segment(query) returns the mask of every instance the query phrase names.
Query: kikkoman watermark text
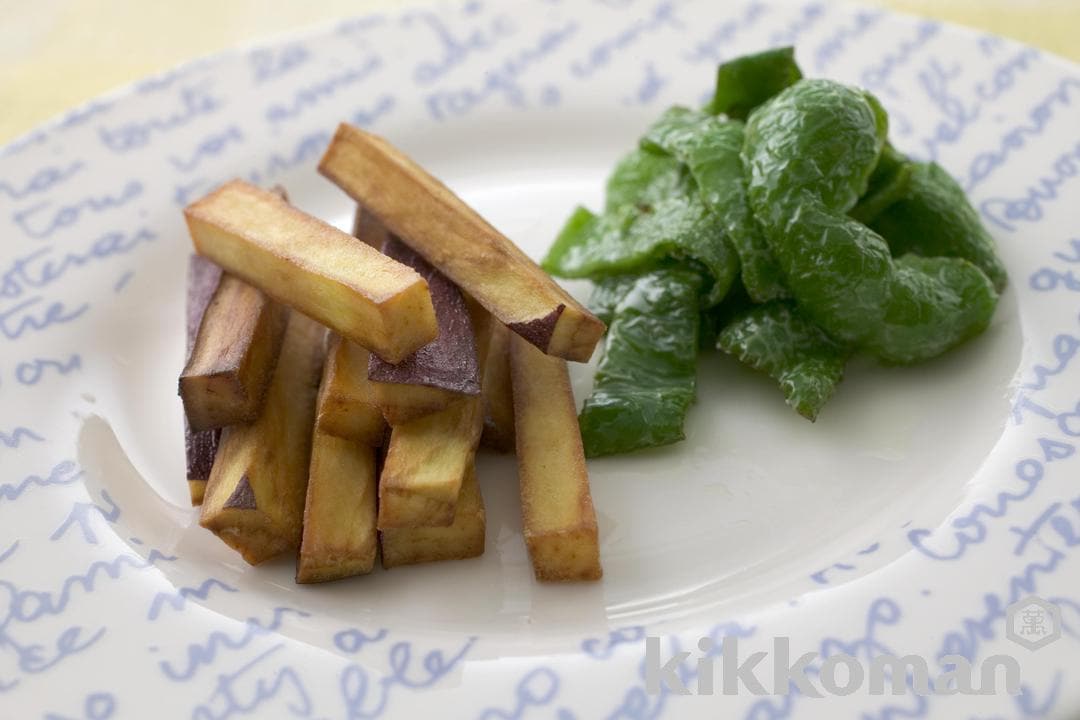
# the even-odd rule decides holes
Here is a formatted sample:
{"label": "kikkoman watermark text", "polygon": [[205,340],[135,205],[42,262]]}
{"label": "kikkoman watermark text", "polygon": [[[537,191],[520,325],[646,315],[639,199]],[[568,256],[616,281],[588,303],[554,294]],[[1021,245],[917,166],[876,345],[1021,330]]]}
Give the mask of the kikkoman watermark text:
{"label": "kikkoman watermark text", "polygon": [[[818,652],[806,652],[792,659],[789,637],[774,637],[770,651],[759,651],[742,658],[737,637],[725,637],[718,648],[712,638],[701,638],[696,645],[699,652],[683,651],[663,657],[660,637],[646,637],[645,684],[648,693],[750,695],[785,695],[795,691],[806,697],[821,698],[827,695],[846,696],[862,691],[872,695],[967,695],[1019,694],[1021,688],[1020,663],[1013,655],[990,655],[975,665],[962,655],[946,655],[935,659],[934,666],[941,671],[931,676],[931,662],[919,655],[879,654],[866,660],[842,653],[822,657]],[[1006,637],[1030,651],[1044,647],[1061,636],[1060,608],[1032,595],[1015,603],[1006,611]]]}

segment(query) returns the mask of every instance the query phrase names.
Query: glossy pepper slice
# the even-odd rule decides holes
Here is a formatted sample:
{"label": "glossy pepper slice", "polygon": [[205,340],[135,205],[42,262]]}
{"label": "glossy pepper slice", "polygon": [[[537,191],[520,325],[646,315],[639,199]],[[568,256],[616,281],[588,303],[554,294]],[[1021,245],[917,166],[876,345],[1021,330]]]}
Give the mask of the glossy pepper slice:
{"label": "glossy pepper slice", "polygon": [[744,138],[744,124],[677,106],[669,109],[648,131],[642,141],[644,148],[670,155],[687,166],[696,183],[701,199],[722,223],[728,240],[738,255],[742,281],[751,298],[757,303],[787,296],[778,264],[763,236],[749,207],[744,169],[740,155]]}
{"label": "glossy pepper slice", "polygon": [[716,89],[711,103],[707,109],[714,114],[723,114],[736,119],[746,119],[752,110],[802,78],[802,74],[794,58],[794,49],[790,47],[781,47],[733,59],[720,65],[717,72]]}
{"label": "glossy pepper slice", "polygon": [[939,256],[963,258],[977,266],[990,278],[998,292],[1002,291],[1007,283],[1006,271],[996,252],[994,240],[980,220],[961,187],[942,167],[935,163],[915,163],[912,167],[909,182],[899,198],[881,211],[871,222],[871,227],[887,240],[894,255],[899,256],[908,253],[929,257]]}
{"label": "glossy pepper slice", "polygon": [[619,304],[633,286],[639,276],[633,275],[621,275],[606,277],[598,280],[594,286],[592,294],[589,299],[588,308],[609,326],[614,317],[615,311]]}
{"label": "glossy pepper slice", "polygon": [[887,208],[907,195],[910,187],[913,168],[913,164],[886,141],[877,164],[869,179],[867,188],[865,192],[848,214],[854,219],[864,224],[869,224]]}
{"label": "glossy pepper slice", "polygon": [[905,258],[894,262],[884,238],[847,215],[865,190],[883,147],[888,121],[882,106],[870,94],[827,80],[801,80],[755,111],[748,121],[743,153],[748,176],[751,206],[782,269],[786,281],[801,311],[834,339],[867,352],[887,362],[908,363],[931,358],[984,330],[996,307],[997,293],[984,273],[966,260],[954,258]]}
{"label": "glossy pepper slice", "polygon": [[[616,274],[648,272],[670,259],[699,262],[713,279],[708,288],[708,304],[719,302],[726,294],[738,273],[738,257],[724,238],[723,223],[702,202],[692,176],[676,159],[636,150],[619,164],[609,184],[615,191],[604,214],[599,216],[579,207],[569,219],[542,263],[543,268],[554,275],[569,278],[595,278]],[[650,154],[661,159],[646,158]]]}
{"label": "glossy pepper slice", "polygon": [[735,357],[741,362],[772,377],[779,385],[788,404],[809,420],[814,420],[841,380],[848,353],[835,343],[819,328],[800,314],[791,301],[774,301],[769,303],[755,306],[736,316],[721,332],[717,341],[717,347]]}
{"label": "glossy pepper slice", "polygon": [[672,267],[651,271],[618,288],[613,282],[607,289],[626,292],[612,310],[603,356],[596,375],[593,393],[585,402],[580,419],[585,454],[590,457],[619,453],[676,442],[684,438],[683,425],[686,414],[695,397],[699,320],[699,296],[703,283],[702,275],[693,269]]}

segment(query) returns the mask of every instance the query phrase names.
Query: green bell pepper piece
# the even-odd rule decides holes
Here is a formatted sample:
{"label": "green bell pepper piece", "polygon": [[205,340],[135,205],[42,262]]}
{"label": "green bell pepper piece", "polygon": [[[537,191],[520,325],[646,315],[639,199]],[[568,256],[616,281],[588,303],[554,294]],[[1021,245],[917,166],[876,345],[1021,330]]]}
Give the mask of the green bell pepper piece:
{"label": "green bell pepper piece", "polygon": [[787,296],[778,265],[751,212],[747,196],[746,180],[740,155],[744,138],[744,124],[738,121],[726,120],[704,113],[676,106],[665,112],[641,140],[644,148],[668,154],[686,165],[694,179],[703,202],[720,219],[740,262],[742,283],[755,303]]}
{"label": "green bell pepper piece", "polygon": [[886,209],[907,195],[910,187],[914,164],[886,142],[876,167],[870,177],[867,190],[848,214],[854,219],[864,224],[870,224]]}
{"label": "green bell pepper piece", "polygon": [[794,47],[781,47],[737,58],[722,64],[718,67],[714,96],[707,109],[714,114],[724,114],[734,119],[745,120],[755,108],[802,78],[802,73],[794,58]]}
{"label": "green bell pepper piece", "polygon": [[[610,202],[604,215],[595,215],[586,209],[578,208],[569,219],[541,264],[548,273],[567,278],[598,278],[610,275],[647,272],[672,259],[700,263],[712,278],[705,303],[714,305],[724,297],[738,274],[738,257],[724,239],[722,222],[702,203],[693,178],[675,158],[660,156],[663,163],[637,156],[655,154],[637,149],[620,164],[608,186],[616,190],[616,202]],[[636,192],[636,200],[626,202]]]}
{"label": "green bell pepper piece", "polygon": [[842,378],[844,366],[849,353],[831,340],[822,330],[800,314],[792,301],[775,301],[755,306],[736,316],[721,332],[716,346],[748,366],[765,373],[777,381],[788,404],[807,419],[814,421]]}
{"label": "green bell pepper piece", "polygon": [[683,426],[686,414],[695,397],[699,320],[699,299],[704,283],[701,273],[693,269],[675,266],[657,269],[619,285],[623,281],[609,280],[601,284],[608,292],[625,292],[611,312],[604,352],[595,377],[593,394],[585,401],[580,417],[581,433],[586,456],[595,457],[674,443],[684,438]]}
{"label": "green bell pepper piece", "polygon": [[743,156],[748,175],[750,204],[801,312],[839,342],[867,352],[887,362],[908,363],[928,359],[984,330],[996,307],[997,295],[991,282],[979,268],[965,260],[941,257],[893,260],[885,239],[847,214],[864,193],[884,145],[888,118],[874,96],[830,80],[801,80],[755,110],[747,124]]}
{"label": "green bell pepper piece", "polygon": [[872,228],[887,239],[894,255],[898,256],[908,253],[929,257],[939,256],[964,258],[978,267],[990,278],[998,292],[1002,291],[1007,283],[1006,271],[996,252],[994,240],[980,220],[961,187],[942,167],[935,163],[915,163],[906,192],[895,202],[889,205],[869,223]]}

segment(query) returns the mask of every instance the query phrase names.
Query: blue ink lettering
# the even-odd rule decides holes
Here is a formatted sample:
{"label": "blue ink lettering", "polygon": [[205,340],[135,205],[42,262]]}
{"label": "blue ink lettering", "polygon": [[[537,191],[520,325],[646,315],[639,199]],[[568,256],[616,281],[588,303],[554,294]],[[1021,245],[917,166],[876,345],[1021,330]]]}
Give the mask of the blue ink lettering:
{"label": "blue ink lettering", "polygon": [[[14,214],[12,219],[28,236],[38,239],[48,238],[57,231],[74,224],[87,213],[99,213],[123,206],[142,195],[144,188],[143,184],[137,180],[129,180],[117,195],[107,195],[96,197],[87,197],[71,205],[62,206],[57,210],[51,212],[52,201],[41,202]],[[39,223],[31,222],[32,218],[49,209],[45,222]]]}
{"label": "blue ink lettering", "polygon": [[38,317],[30,314],[28,309],[33,308],[43,301],[42,297],[34,297],[12,307],[0,311],[0,334],[10,340],[17,340],[29,331],[42,331],[54,325],[66,324],[80,318],[89,308],[89,304],[85,303],[74,310],[68,310],[62,302],[53,302],[46,307],[42,316]]}
{"label": "blue ink lettering", "polygon": [[60,360],[45,358],[36,358],[27,362],[21,362],[16,366],[15,375],[18,382],[24,385],[37,385],[49,371],[54,371],[64,376],[82,368],[81,357],[78,353],[72,355],[66,360]]}
{"label": "blue ink lettering", "polygon": [[105,504],[109,506],[107,510],[92,502],[76,502],[64,522],[50,535],[50,540],[55,541],[64,536],[71,527],[76,526],[80,528],[84,541],[89,544],[98,544],[98,539],[91,526],[91,518],[96,515],[101,517],[109,523],[116,523],[121,513],[120,509],[105,490],[101,490],[100,495]]}
{"label": "blue ink lettering", "polygon": [[110,150],[116,153],[122,153],[147,146],[156,136],[186,125],[198,117],[214,113],[223,106],[222,100],[209,93],[205,87],[184,87],[179,95],[180,108],[166,115],[123,124],[114,128],[99,128],[99,136],[104,145]]}
{"label": "blue ink lettering", "polygon": [[152,621],[157,620],[163,609],[170,606],[177,611],[181,611],[185,607],[187,599],[192,597],[205,601],[213,588],[217,587],[226,592],[237,592],[235,588],[215,578],[209,578],[196,588],[188,587],[179,588],[175,593],[168,593],[162,592],[155,595],[148,613],[148,620]]}
{"label": "blue ink lettering", "polygon": [[202,160],[218,156],[231,144],[244,142],[244,136],[240,128],[235,125],[231,125],[226,130],[209,135],[198,144],[187,159],[170,155],[169,160],[173,167],[182,172],[190,172],[196,169]]}

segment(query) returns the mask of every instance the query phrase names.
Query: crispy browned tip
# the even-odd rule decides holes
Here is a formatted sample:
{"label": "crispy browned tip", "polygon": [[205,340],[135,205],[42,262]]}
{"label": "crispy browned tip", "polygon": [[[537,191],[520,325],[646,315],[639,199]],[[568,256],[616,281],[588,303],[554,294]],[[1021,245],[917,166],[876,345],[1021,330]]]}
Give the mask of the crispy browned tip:
{"label": "crispy browned tip", "polygon": [[545,581],[597,580],[602,576],[597,525],[574,400],[565,361],[546,355],[515,335],[510,342],[517,453],[524,534],[536,578]]}
{"label": "crispy browned tip", "polygon": [[391,362],[398,362],[437,336],[434,310],[426,282],[413,270],[385,256],[347,234],[289,205],[275,194],[235,179],[184,209],[185,216],[196,251],[273,298],[305,314]]}
{"label": "crispy browned tip", "polygon": [[296,569],[296,583],[324,582],[372,572],[377,551],[375,450],[371,446],[340,438],[315,430],[304,514],[303,534]]}
{"label": "crispy browned tip", "polygon": [[[393,427],[380,479],[378,525],[380,530],[407,527],[447,526],[452,524],[462,481],[474,458],[482,427],[482,409],[479,396],[466,396],[452,402],[441,410]],[[475,325],[479,358],[486,358],[494,320],[484,312]],[[486,368],[481,360],[481,379]]]}
{"label": "crispy browned tip", "polygon": [[331,332],[329,339],[327,358],[320,387],[316,426],[321,430],[332,435],[375,447],[382,444],[386,425],[381,411],[376,401],[374,389],[367,376],[369,352],[357,345]]}
{"label": "crispy browned tip", "polygon": [[287,316],[287,309],[244,281],[224,273],[204,315],[187,363],[179,379],[179,392],[192,430],[201,431],[254,420],[258,417],[279,353]]}
{"label": "crispy browned tip", "polygon": [[261,415],[254,423],[226,428],[206,488],[200,522],[242,555],[247,562],[256,564],[299,545],[308,475],[317,386],[324,354],[324,328],[300,313],[292,312],[289,317],[280,355]]}
{"label": "crispy browned tip", "polygon": [[484,553],[486,526],[484,505],[476,477],[474,464],[470,464],[466,471],[456,504],[456,510],[453,523],[444,527],[426,527],[391,529],[383,530],[380,534],[380,541],[382,564],[385,568],[428,562],[463,559],[480,556]]}
{"label": "crispy browned tip", "polygon": [[481,446],[501,452],[513,452],[515,439],[514,416],[509,348],[511,333],[505,326],[498,324],[493,328],[481,394],[484,420],[481,440]]}
{"label": "crispy browned tip", "polygon": [[319,164],[319,170],[374,215],[391,231],[487,309],[493,316],[549,354],[581,362],[588,361],[605,329],[603,323],[573,298],[520,249],[435,178],[384,139],[343,123]]}

